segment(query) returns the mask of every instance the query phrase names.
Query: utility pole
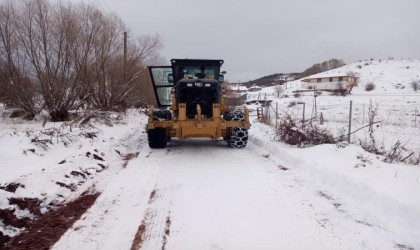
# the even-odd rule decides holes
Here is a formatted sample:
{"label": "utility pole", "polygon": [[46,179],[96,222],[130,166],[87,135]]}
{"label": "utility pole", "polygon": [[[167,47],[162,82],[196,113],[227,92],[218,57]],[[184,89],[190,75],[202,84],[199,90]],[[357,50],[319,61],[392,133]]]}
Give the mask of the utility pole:
{"label": "utility pole", "polygon": [[302,129],[304,129],[305,125],[305,102],[298,102],[298,104],[303,104],[303,109],[302,124]]}
{"label": "utility pole", "polygon": [[316,99],[318,95],[316,93],[316,87],[314,87],[314,105],[315,113],[315,117],[317,117],[317,104]]}
{"label": "utility pole", "polygon": [[349,117],[349,122],[348,137],[348,142],[350,143],[351,126],[352,114],[352,101],[350,101]]}
{"label": "utility pole", "polygon": [[365,120],[365,105],[363,102],[363,114],[362,121],[363,119],[362,124],[364,124]]}
{"label": "utility pole", "polygon": [[126,80],[127,70],[127,33],[125,30],[124,35],[124,56],[123,69],[124,73],[123,71],[124,82]]}
{"label": "utility pole", "polygon": [[276,102],[276,120],[275,127],[277,130],[278,126],[278,102]]}
{"label": "utility pole", "polygon": [[316,100],[317,96],[316,91],[316,87],[314,86],[313,90],[314,90],[313,94],[314,100],[314,104],[312,108],[312,112],[310,122],[310,123],[312,127],[312,122],[313,118],[317,118],[317,104]]}
{"label": "utility pole", "polygon": [[304,130],[305,126],[305,102],[303,102],[303,114],[302,127]]}

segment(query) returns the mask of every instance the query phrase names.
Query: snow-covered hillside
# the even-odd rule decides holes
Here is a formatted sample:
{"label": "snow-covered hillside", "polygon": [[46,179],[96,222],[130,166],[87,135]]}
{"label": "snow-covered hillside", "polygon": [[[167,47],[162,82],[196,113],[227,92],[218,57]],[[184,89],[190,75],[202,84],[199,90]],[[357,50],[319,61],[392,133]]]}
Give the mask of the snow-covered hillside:
{"label": "snow-covered hillside", "polygon": [[419,84],[419,92],[420,90],[420,60],[408,59],[395,60],[371,60],[354,63],[326,72],[311,76],[312,77],[348,74],[350,72],[354,72],[360,79],[360,83],[358,87],[354,89],[356,94],[366,92],[364,88],[367,83],[372,83],[377,86],[371,93],[400,93],[402,94],[415,92],[411,84],[415,82]]}
{"label": "snow-covered hillside", "polygon": [[[341,75],[345,75],[353,71],[360,80],[358,87],[354,88],[354,93],[363,94],[379,94],[383,93],[396,94],[415,93],[412,86],[412,82],[420,82],[420,60],[416,59],[387,59],[383,60],[370,60],[355,62],[332,70],[309,76],[311,78]],[[292,91],[302,89],[301,78],[299,80],[288,82],[285,94],[292,94]],[[376,88],[371,92],[367,93],[364,88],[367,83],[372,83],[376,85]],[[267,87],[263,92],[271,95],[274,91],[274,87]],[[418,90],[420,93],[420,85]]]}
{"label": "snow-covered hillside", "polygon": [[[413,87],[413,82],[417,82],[420,86],[420,60],[407,59],[399,60],[372,60],[353,63],[342,67],[311,76],[311,78],[346,74],[353,71],[359,78],[359,85],[352,90],[350,95],[344,96],[334,96],[326,92],[318,93],[315,99],[313,92],[303,92],[298,98],[293,91],[305,89],[304,84],[299,80],[287,83],[287,88],[280,98],[276,97],[275,87],[264,88],[261,92],[250,93],[247,98],[252,99],[260,97],[273,100],[271,112],[272,123],[274,124],[274,110],[277,102],[280,115],[290,113],[300,120],[303,116],[303,104],[305,102],[305,118],[319,123],[321,114],[324,121],[324,127],[332,131],[337,136],[348,130],[350,107],[350,100],[352,104],[352,132],[367,125],[369,120],[369,107],[377,111],[373,121],[378,122],[375,127],[375,137],[379,147],[384,147],[387,151],[397,142],[404,144],[410,153],[420,154],[420,87],[417,92]],[[369,137],[367,129],[363,129],[351,135],[352,142],[357,144]],[[371,91],[365,91],[365,84],[373,83],[376,87]],[[290,104],[301,103],[299,106]]]}

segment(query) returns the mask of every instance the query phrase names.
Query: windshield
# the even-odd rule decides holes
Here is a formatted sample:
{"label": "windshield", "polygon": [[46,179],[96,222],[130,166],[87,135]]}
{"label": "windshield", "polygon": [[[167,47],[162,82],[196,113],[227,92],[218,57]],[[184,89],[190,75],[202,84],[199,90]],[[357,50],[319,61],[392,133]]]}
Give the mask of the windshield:
{"label": "windshield", "polygon": [[193,59],[171,59],[171,63],[173,68],[174,79],[174,83],[178,83],[181,79],[202,79],[215,80],[219,81],[221,64],[222,65],[224,60],[215,60]]}
{"label": "windshield", "polygon": [[218,66],[177,66],[175,70],[176,73],[175,82],[177,82],[182,79],[206,79],[213,80],[218,79],[220,67]]}

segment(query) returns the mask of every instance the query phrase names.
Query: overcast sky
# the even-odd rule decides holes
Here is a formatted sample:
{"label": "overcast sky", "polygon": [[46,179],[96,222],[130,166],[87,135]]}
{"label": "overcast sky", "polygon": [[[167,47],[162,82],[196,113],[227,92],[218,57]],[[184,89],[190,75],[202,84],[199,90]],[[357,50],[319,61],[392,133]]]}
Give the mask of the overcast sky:
{"label": "overcast sky", "polygon": [[135,35],[150,34],[159,34],[165,43],[161,54],[168,60],[173,58],[225,59],[224,68],[227,72],[226,79],[232,82],[252,80],[269,74],[293,72],[301,72],[313,64],[333,58],[343,59],[347,64],[362,59],[411,58],[420,59],[420,0],[295,0],[291,1],[269,0],[206,0],[95,0],[96,4],[104,11],[114,11],[120,15]]}

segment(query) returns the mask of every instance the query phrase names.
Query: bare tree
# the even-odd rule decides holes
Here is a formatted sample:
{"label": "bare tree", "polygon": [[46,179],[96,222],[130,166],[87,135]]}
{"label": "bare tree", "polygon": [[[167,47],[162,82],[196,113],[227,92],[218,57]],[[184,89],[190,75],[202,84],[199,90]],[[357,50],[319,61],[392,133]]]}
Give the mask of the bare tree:
{"label": "bare tree", "polygon": [[[54,121],[65,120],[70,109],[77,108],[87,104],[96,109],[117,109],[128,106],[129,96],[134,99],[142,95],[143,80],[148,77],[146,64],[152,65],[163,61],[158,52],[162,47],[162,39],[157,35],[153,36],[129,37],[127,45],[128,53],[125,59],[124,54],[123,32],[127,30],[122,20],[115,13],[103,13],[98,8],[91,4],[80,3],[76,5],[69,2],[50,2],[46,0],[29,0],[15,1],[7,0],[0,4],[1,9],[0,40],[0,84],[10,88],[15,86],[16,93],[34,93],[22,88],[23,84],[37,88],[42,97],[43,105]],[[0,94],[10,99],[13,92]],[[34,107],[29,101],[25,106]],[[27,100],[34,100],[25,96]]]}
{"label": "bare tree", "polygon": [[277,95],[278,98],[283,92],[284,94],[285,89],[280,85],[276,85],[274,88],[274,91]]}
{"label": "bare tree", "polygon": [[0,86],[1,92],[0,97],[5,104],[9,106],[18,108],[24,111],[27,118],[33,118],[36,112],[36,107],[34,101],[35,87],[25,72],[25,60],[24,55],[21,51],[20,44],[16,33],[17,27],[15,18],[16,14],[16,9],[12,1],[5,1],[0,4]]}
{"label": "bare tree", "polygon": [[[151,92],[143,92],[144,82],[141,78],[149,78],[145,64],[155,64],[159,62],[160,58],[158,52],[162,46],[161,38],[158,36],[143,36],[134,40],[129,37],[127,43],[127,57],[125,60],[123,56],[124,47],[122,35],[126,29],[122,21],[116,16],[100,16],[102,25],[99,31],[100,38],[94,43],[95,62],[90,66],[89,89],[89,102],[94,108],[107,110],[124,108],[129,105],[143,105],[146,101],[146,94]],[[125,73],[124,71],[124,60],[126,61]]]}
{"label": "bare tree", "polygon": [[150,76],[148,71],[146,65],[165,65],[167,62],[160,56],[159,51],[163,46],[161,37],[158,35],[151,36],[147,35],[143,35],[136,40],[134,51],[138,51],[138,59],[136,68],[135,72],[138,72],[137,78],[135,79],[133,88],[131,92],[127,97],[127,103],[136,107],[149,105],[156,103],[154,92],[152,85]]}
{"label": "bare tree", "polygon": [[20,17],[19,32],[19,37],[26,52],[27,57],[32,67],[32,71],[34,78],[38,81],[45,105],[53,121],[57,121],[66,119],[68,115],[68,110],[73,107],[81,90],[79,69],[75,63],[74,56],[79,49],[78,41],[77,10],[70,4],[66,5],[60,2],[54,5],[46,0],[34,0],[24,2]]}
{"label": "bare tree", "polygon": [[347,75],[353,77],[354,79],[354,85],[352,84],[348,92],[350,94],[354,86],[356,86],[360,83],[360,79],[359,74],[353,71],[349,71],[348,70]]}
{"label": "bare tree", "polygon": [[[106,17],[106,16],[94,6],[87,4],[80,4],[77,15],[79,30],[79,53],[75,53],[75,60],[80,72],[83,82],[79,87],[83,90],[79,94],[79,98],[77,102],[77,107],[84,106],[95,101],[95,91],[101,89],[97,86],[99,83],[101,78],[104,74],[105,68],[98,66],[107,54],[107,49],[110,49],[106,45],[106,40],[102,45],[98,45],[101,40],[109,35],[103,33]],[[102,74],[100,71],[102,68]]]}
{"label": "bare tree", "polygon": [[91,64],[86,65],[85,70],[87,74],[87,84],[88,92],[87,92],[89,104],[98,109],[113,109],[117,106],[124,106],[124,93],[131,91],[131,84],[135,78],[135,74],[130,74],[133,70],[131,65],[135,65],[131,51],[126,54],[130,56],[127,59],[127,72],[124,72],[123,43],[123,35],[125,27],[121,19],[114,15],[107,16],[102,14],[90,16],[92,22],[97,22],[101,23],[98,27],[92,49],[94,60]]}
{"label": "bare tree", "polygon": [[137,38],[137,44],[136,44],[138,52],[139,59],[142,63],[150,65],[156,65],[165,63],[163,59],[160,55],[159,52],[163,47],[162,38],[158,35],[157,34],[153,36],[147,35],[143,35]]}

